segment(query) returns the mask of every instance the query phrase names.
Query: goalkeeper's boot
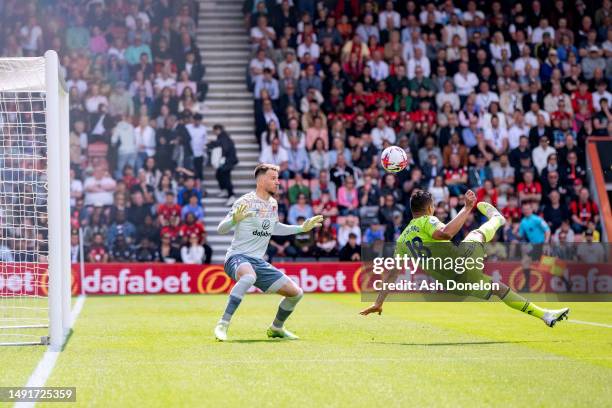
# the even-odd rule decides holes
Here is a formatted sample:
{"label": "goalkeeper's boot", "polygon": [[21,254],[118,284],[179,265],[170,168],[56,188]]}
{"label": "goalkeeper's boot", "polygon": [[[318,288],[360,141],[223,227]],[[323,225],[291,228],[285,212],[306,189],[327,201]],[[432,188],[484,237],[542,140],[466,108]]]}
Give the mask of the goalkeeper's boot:
{"label": "goalkeeper's boot", "polygon": [[267,336],[270,338],[282,338],[290,340],[295,340],[299,339],[299,337],[284,328],[277,328],[273,326],[270,326],[267,331]]}
{"label": "goalkeeper's boot", "polygon": [[227,331],[229,326],[229,322],[224,321],[220,320],[215,327],[214,332],[215,338],[219,341],[226,341],[227,339]]}
{"label": "goalkeeper's boot", "polygon": [[494,206],[489,203],[485,202],[479,202],[477,205],[477,209],[484,215],[489,219],[491,219],[494,217],[498,217],[499,227],[503,226],[506,222],[505,218]]}
{"label": "goalkeeper's boot", "polygon": [[565,308],[557,310],[547,310],[544,315],[542,319],[548,327],[554,327],[557,322],[568,319],[568,315],[570,310],[569,308]]}

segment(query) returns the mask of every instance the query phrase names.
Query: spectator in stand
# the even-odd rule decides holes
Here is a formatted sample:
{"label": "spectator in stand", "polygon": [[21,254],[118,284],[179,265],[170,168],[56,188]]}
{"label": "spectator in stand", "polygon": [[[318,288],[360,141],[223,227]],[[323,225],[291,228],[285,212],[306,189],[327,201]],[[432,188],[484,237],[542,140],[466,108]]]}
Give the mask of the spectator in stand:
{"label": "spectator in stand", "polygon": [[599,210],[597,204],[590,198],[590,194],[588,189],[584,187],[580,189],[578,197],[571,201],[569,208],[571,213],[572,229],[577,233],[581,233],[585,231],[590,223],[598,224],[600,220]]}
{"label": "spectator in stand", "polygon": [[[289,177],[294,177],[298,174],[308,178],[310,169],[310,160],[307,152],[305,148],[299,146],[299,139],[292,135],[289,140],[290,146],[287,152],[288,159],[287,166],[289,173]],[[320,120],[318,118],[315,123]]]}
{"label": "spectator in stand", "polygon": [[564,222],[570,220],[570,214],[567,207],[561,203],[561,193],[557,190],[551,190],[548,196],[548,203],[543,207],[542,216],[549,226],[554,234],[561,226]]}
{"label": "spectator in stand", "polygon": [[310,190],[308,181],[303,178],[301,173],[297,173],[295,176],[295,182],[292,186],[287,189],[287,198],[290,204],[295,204],[298,200],[298,195],[303,194],[308,200],[310,197]]}
{"label": "spectator in stand", "polygon": [[339,261],[361,261],[361,247],[358,241],[357,234],[353,233],[349,233],[348,237],[348,241],[342,247],[339,254]]}
{"label": "spectator in stand", "polygon": [[145,204],[143,193],[138,190],[131,194],[131,199],[132,205],[128,209],[127,213],[127,217],[137,228],[137,229],[144,225],[144,220],[146,216],[152,214],[151,205],[146,203]]}
{"label": "spectator in stand", "polygon": [[189,199],[192,195],[196,195],[201,203],[202,197],[202,191],[196,187],[196,181],[192,176],[188,176],[183,183],[183,187],[179,190],[177,198],[177,204],[180,206],[186,205],[189,201]]}
{"label": "spectator in stand", "polygon": [[81,199],[83,196],[83,185],[81,180],[75,178],[76,176],[75,170],[72,167],[70,170],[70,201],[71,207],[74,207],[77,199]]}
{"label": "spectator in stand", "polygon": [[138,262],[159,262],[161,258],[158,250],[155,243],[151,242],[148,238],[142,238],[139,245],[135,248],[135,257]]}
{"label": "spectator in stand", "polygon": [[205,127],[202,122],[203,116],[197,112],[193,117],[192,123],[186,124],[186,129],[189,136],[191,150],[193,153],[193,163],[194,175],[196,179],[201,180],[203,179],[203,167],[205,160],[205,151],[207,140],[207,132]]}
{"label": "spectator in stand", "polygon": [[469,187],[473,189],[477,189],[484,186],[486,181],[493,181],[493,174],[491,168],[487,164],[486,157],[481,153],[476,154],[476,164],[470,167],[468,173],[468,183]]}
{"label": "spectator in stand", "polygon": [[102,169],[96,169],[90,177],[86,178],[84,185],[85,195],[85,205],[90,206],[95,205],[108,206],[113,204],[113,196],[116,186],[116,182],[111,178],[109,174]]}
{"label": "spectator in stand", "polygon": [[449,164],[443,171],[445,183],[448,187],[451,196],[458,196],[463,194],[467,191],[468,175],[468,170],[466,166],[460,166],[460,157],[456,154],[451,154]]}
{"label": "spectator in stand", "polygon": [[185,217],[184,223],[180,225],[179,230],[179,236],[182,240],[183,244],[188,244],[188,238],[193,234],[197,235],[201,243],[203,243],[205,238],[206,232],[202,223],[197,219],[193,213],[188,213]]}
{"label": "spectator in stand", "polygon": [[[293,235],[293,246],[296,250],[296,256],[307,257],[311,257],[315,255],[316,251],[315,239],[313,230],[308,232],[303,232]],[[296,218],[298,225],[304,222],[307,218],[300,216]]]}
{"label": "spectator in stand", "polygon": [[537,170],[540,175],[542,171],[546,166],[549,156],[556,153],[555,149],[549,145],[549,140],[548,136],[544,135],[539,138],[539,142],[538,146],[533,149],[532,158],[533,163]]}
{"label": "spectator in stand", "polygon": [[[296,248],[292,244],[292,236],[286,236],[274,235],[271,237],[270,244],[266,252],[266,256],[268,257],[268,262],[273,262],[274,257],[280,257],[295,258],[297,256],[297,252]],[[285,214],[279,211],[279,222],[285,222]]]}
{"label": "spectator in stand", "polygon": [[134,130],[134,137],[137,148],[137,153],[135,169],[139,169],[143,167],[146,159],[155,155],[156,144],[155,133],[154,129],[150,125],[148,116],[144,115],[139,118],[138,126]]}
{"label": "spectator in stand", "polygon": [[315,254],[316,258],[338,256],[337,247],[337,235],[335,227],[332,224],[331,218],[326,218],[324,221],[323,226],[315,231],[315,246],[316,244]]}
{"label": "spectator in stand", "polygon": [[133,250],[126,240],[124,235],[120,234],[113,238],[114,239],[110,242],[114,242],[113,246],[111,250],[110,257],[113,262],[122,262],[120,263],[129,262],[133,262],[135,258],[135,255]]}
{"label": "spectator in stand", "polygon": [[297,202],[290,207],[287,219],[289,223],[294,225],[298,225],[298,220],[301,216],[301,218],[307,219],[313,216],[313,212],[312,207],[308,203],[305,194],[298,194]]}
{"label": "spectator in stand", "polygon": [[110,260],[108,250],[104,244],[104,238],[102,234],[98,233],[93,236],[93,240],[91,245],[88,250],[87,257],[88,262],[97,263],[106,263]]}
{"label": "spectator in stand", "polygon": [[196,233],[193,233],[188,236],[188,243],[181,248],[181,258],[183,263],[188,264],[202,264],[204,261],[204,247],[200,243],[200,239]]}
{"label": "spectator in stand", "polygon": [[542,198],[542,189],[541,185],[535,178],[534,171],[530,169],[523,173],[523,181],[518,183],[517,190],[521,202],[529,202],[534,204],[534,212],[537,208]]}
{"label": "spectator in stand", "polygon": [[361,231],[358,225],[357,226],[358,218],[351,215],[345,218],[343,223],[340,223],[340,227],[338,231],[338,243],[340,247],[344,247],[348,242],[348,238],[351,233],[355,235],[357,244],[361,244]]}
{"label": "spectator in stand", "polygon": [[163,234],[161,237],[161,243],[159,251],[161,261],[168,264],[173,264],[182,261],[181,254],[180,250],[178,246],[173,244],[171,240],[171,236],[168,234]]}
{"label": "spectator in stand", "polygon": [[606,259],[606,255],[605,251],[604,246],[594,240],[595,231],[591,229],[587,229],[584,234],[585,236],[584,243],[579,245],[576,251],[576,256],[579,261],[591,264],[594,263],[603,263]]}
{"label": "spectator in stand", "polygon": [[184,221],[189,214],[193,215],[195,219],[199,221],[203,221],[204,216],[204,212],[197,195],[193,193],[190,197],[187,205],[183,206],[181,212],[181,217]]}
{"label": "spectator in stand", "polygon": [[231,171],[238,163],[236,148],[232,139],[221,124],[215,124],[213,127],[213,132],[217,136],[216,140],[208,143],[207,148],[211,151],[216,148],[221,148],[220,152],[219,165],[216,169],[215,174],[221,191],[220,196],[223,198],[227,197],[228,199],[225,205],[232,205],[235,200],[233,185],[231,179]]}
{"label": "spectator in stand", "polygon": [[106,246],[113,249],[115,240],[118,236],[122,236],[124,239],[126,244],[129,245],[135,242],[136,236],[136,229],[134,225],[126,219],[126,215],[125,211],[118,211],[115,217],[115,221],[110,227],[107,232],[106,239]]}
{"label": "spectator in stand", "polygon": [[266,90],[270,98],[274,101],[278,100],[280,96],[279,85],[277,80],[272,77],[272,70],[267,67],[263,69],[263,76],[258,76],[255,82],[254,95],[256,99],[261,99],[262,90]]}
{"label": "spectator in stand", "polygon": [[338,207],[340,215],[344,216],[349,214],[354,215],[358,215],[359,204],[358,195],[357,189],[355,185],[355,179],[350,176],[345,179],[344,183],[338,190],[337,197],[338,195]]}
{"label": "spectator in stand", "polygon": [[266,147],[261,153],[259,160],[262,163],[267,163],[276,165],[280,167],[281,173],[280,171],[281,178],[288,178],[288,162],[289,158],[287,150],[282,147],[281,143],[279,138],[274,138],[271,142],[270,146]]}
{"label": "spectator in stand", "polygon": [[560,174],[561,180],[564,180],[566,187],[571,188],[578,182],[578,184],[583,185],[586,180],[586,169],[579,163],[578,159],[578,155],[576,151],[571,151],[567,153],[566,159],[567,163],[561,168]]}
{"label": "spectator in stand", "polygon": [[459,65],[459,71],[455,74],[453,78],[455,87],[460,98],[461,103],[463,104],[467,98],[467,96],[471,94],[479,83],[477,76],[473,73],[468,70],[468,64],[465,62],[461,62]]}
{"label": "spectator in stand", "polygon": [[157,215],[158,221],[160,225],[165,226],[169,224],[172,217],[181,216],[181,206],[176,203],[175,199],[175,195],[172,191],[168,191],[165,195],[165,199],[164,203],[159,204],[157,208]]}
{"label": "spectator in stand", "polygon": [[122,115],[121,120],[117,122],[112,135],[111,144],[118,150],[118,157],[117,168],[115,174],[116,179],[120,178],[126,165],[133,167],[136,165],[137,153],[137,148],[134,128],[131,123],[128,115]]}

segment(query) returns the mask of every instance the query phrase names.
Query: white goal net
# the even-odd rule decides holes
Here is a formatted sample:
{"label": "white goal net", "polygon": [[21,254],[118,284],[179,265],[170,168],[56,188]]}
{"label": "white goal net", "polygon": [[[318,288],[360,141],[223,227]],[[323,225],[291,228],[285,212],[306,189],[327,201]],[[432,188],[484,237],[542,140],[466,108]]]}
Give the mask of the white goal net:
{"label": "white goal net", "polygon": [[68,125],[67,92],[58,75],[57,54],[49,51],[43,58],[0,59],[0,345],[50,344],[55,348],[61,347],[68,323],[70,302],[69,213]]}

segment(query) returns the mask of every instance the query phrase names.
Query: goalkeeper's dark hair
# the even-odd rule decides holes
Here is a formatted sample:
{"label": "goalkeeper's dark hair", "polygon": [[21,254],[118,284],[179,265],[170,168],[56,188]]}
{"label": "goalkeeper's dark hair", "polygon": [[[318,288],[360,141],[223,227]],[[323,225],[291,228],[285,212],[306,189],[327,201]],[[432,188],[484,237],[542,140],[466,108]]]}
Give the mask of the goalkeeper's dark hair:
{"label": "goalkeeper's dark hair", "polygon": [[423,213],[426,209],[430,207],[433,202],[433,197],[428,191],[424,190],[417,190],[411,195],[410,202],[410,206],[412,214],[418,213]]}

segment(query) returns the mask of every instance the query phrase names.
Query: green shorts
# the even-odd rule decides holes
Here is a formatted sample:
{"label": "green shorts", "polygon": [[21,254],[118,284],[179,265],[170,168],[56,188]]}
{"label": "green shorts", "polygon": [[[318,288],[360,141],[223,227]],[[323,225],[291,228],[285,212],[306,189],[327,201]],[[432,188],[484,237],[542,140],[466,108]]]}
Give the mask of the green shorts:
{"label": "green shorts", "polygon": [[[480,286],[488,286],[492,281],[491,277],[484,274],[484,266],[485,250],[481,239],[477,234],[471,233],[457,246],[450,243],[440,244],[434,244],[432,256],[446,259],[451,258],[455,268],[448,268],[446,262],[443,268],[436,267],[432,268],[423,268],[424,272],[443,284],[445,288],[449,288],[444,292],[460,296],[471,296],[482,299],[489,299],[491,295],[491,289],[458,289],[468,287],[474,284],[483,284]],[[427,246],[432,248],[431,243]]]}

